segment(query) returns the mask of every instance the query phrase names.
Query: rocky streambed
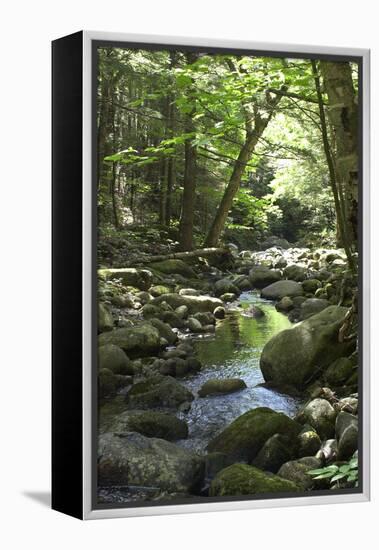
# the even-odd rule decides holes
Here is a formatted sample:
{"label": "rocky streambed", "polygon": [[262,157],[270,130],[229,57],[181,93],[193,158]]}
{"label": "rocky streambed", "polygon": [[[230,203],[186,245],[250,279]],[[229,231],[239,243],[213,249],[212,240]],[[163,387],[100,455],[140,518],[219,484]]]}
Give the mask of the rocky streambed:
{"label": "rocky streambed", "polygon": [[105,268],[99,271],[99,424],[98,481],[100,502],[118,503],[258,494],[291,493],[328,488],[327,482],[315,481],[307,471],[350,459],[358,449],[358,429],[357,362],[354,339],[341,337],[354,299],[343,253],[338,251],[272,248],[262,252],[233,251],[228,265],[215,265],[200,258],[186,262],[174,259],[138,268]]}

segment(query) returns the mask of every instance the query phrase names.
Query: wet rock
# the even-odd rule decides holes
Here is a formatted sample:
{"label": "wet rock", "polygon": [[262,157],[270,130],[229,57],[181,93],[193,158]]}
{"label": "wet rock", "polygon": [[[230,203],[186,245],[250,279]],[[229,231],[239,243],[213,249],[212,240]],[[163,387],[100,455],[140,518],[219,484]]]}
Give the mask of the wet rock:
{"label": "wet rock", "polygon": [[309,298],[304,301],[300,306],[300,319],[305,320],[329,307],[330,303],[325,299],[313,298]]}
{"label": "wet rock", "polygon": [[122,349],[115,345],[111,344],[106,344],[98,348],[98,365],[99,369],[108,369],[115,374],[129,375],[133,375],[134,371],[133,366],[131,361]]}
{"label": "wet rock", "polygon": [[209,442],[207,449],[211,452],[216,451],[225,453],[237,460],[242,460],[250,462],[254,459],[266,441],[273,435],[279,433],[287,436],[291,438],[297,436],[301,429],[299,424],[282,413],[278,413],[266,407],[260,407],[247,412],[235,420],[217,436]]}
{"label": "wet rock", "polygon": [[264,347],[260,359],[260,367],[265,380],[278,386],[292,386],[301,390],[316,377],[320,376],[321,372],[337,358],[348,355],[355,346],[355,342],[338,342],[338,333],[348,309],[338,306],[329,306],[329,307],[292,328],[280,332],[271,338]]}
{"label": "wet rock", "polygon": [[339,411],[343,411],[348,412],[354,415],[358,414],[358,401],[357,397],[349,396],[344,398],[340,399],[336,406]]}
{"label": "wet rock", "polygon": [[144,381],[134,384],[127,395],[127,402],[130,408],[136,409],[167,408],[177,408],[182,404],[186,402],[191,402],[194,398],[193,394],[173,378],[170,376],[163,376],[158,374],[152,376]]}
{"label": "wet rock", "polygon": [[306,423],[313,427],[321,439],[326,439],[331,438],[334,434],[335,421],[336,417],[336,412],[332,406],[326,399],[316,398],[309,402],[302,411],[300,411],[296,417],[296,420],[301,423]]}
{"label": "wet rock", "polygon": [[150,286],[149,293],[154,297],[158,297],[164,294],[167,294],[171,292],[171,290],[169,287],[162,285],[156,285],[151,287]]}
{"label": "wet rock", "polygon": [[189,317],[188,320],[188,327],[191,332],[197,333],[202,332],[202,324],[197,319],[193,317]]}
{"label": "wet rock", "polygon": [[175,309],[175,314],[181,319],[186,319],[188,316],[188,307],[184,305],[180,306]]}
{"label": "wet rock", "polygon": [[161,439],[149,438],[137,433],[128,433],[121,436],[110,433],[106,433],[99,438],[99,448],[98,477],[100,486],[115,485],[133,485],[159,488],[161,490],[172,492],[195,492],[199,490],[202,484],[204,475],[204,459],[196,454],[189,452],[170,442]]}
{"label": "wet rock", "polygon": [[210,496],[233,496],[276,493],[281,492],[285,492],[290,493],[299,491],[299,487],[294,483],[273,474],[269,475],[255,467],[244,464],[234,464],[220,471],[211,483],[210,492]]}
{"label": "wet rock", "polygon": [[291,280],[285,280],[273,283],[266,287],[262,289],[261,294],[262,298],[273,300],[279,300],[285,297],[291,297],[302,295],[304,291],[299,283]]}
{"label": "wet rock", "polygon": [[215,319],[214,315],[210,312],[201,312],[194,314],[192,317],[199,321],[202,325],[208,325],[213,324],[215,323]]}
{"label": "wet rock", "polygon": [[228,279],[224,278],[217,281],[216,282],[214,286],[214,291],[216,295],[216,296],[220,297],[222,295],[227,293],[231,293],[237,295],[239,294],[239,290],[237,286],[231,281]]}
{"label": "wet rock", "polygon": [[170,325],[158,319],[151,319],[150,321],[151,325],[157,329],[159,333],[160,337],[165,338],[169,345],[171,345],[175,344],[178,339],[177,334],[172,330]]}
{"label": "wet rock", "polygon": [[142,310],[143,317],[148,320],[148,319],[155,318],[161,318],[162,316],[162,312],[160,308],[149,303],[143,306],[141,312]]}
{"label": "wet rock", "polygon": [[233,293],[225,293],[220,296],[220,298],[223,302],[228,303],[235,301],[237,297],[237,295]]}
{"label": "wet rock", "polygon": [[181,296],[198,296],[200,295],[200,291],[196,289],[188,288],[183,288],[181,289],[180,289],[178,294]]}
{"label": "wet rock", "polygon": [[253,305],[243,310],[243,315],[257,319],[259,319],[265,317],[265,312],[258,306]]}
{"label": "wet rock", "polygon": [[106,280],[119,280],[126,286],[132,286],[137,288],[141,290],[148,290],[152,283],[153,277],[152,272],[146,269],[128,268],[113,269],[101,269],[97,271],[100,277]]}
{"label": "wet rock", "polygon": [[316,458],[327,464],[331,462],[335,461],[337,454],[337,439],[328,439],[322,443],[321,447],[316,454]]}
{"label": "wet rock", "polygon": [[184,320],[178,314],[173,311],[167,311],[163,312],[162,317],[163,321],[168,324],[173,328],[182,328],[186,325],[185,324]]}
{"label": "wet rock", "polygon": [[103,333],[101,332],[111,331],[113,327],[113,318],[111,313],[107,307],[103,303],[99,303],[98,306],[98,332]]}
{"label": "wet rock", "polygon": [[310,490],[314,486],[315,482],[308,473],[311,470],[320,468],[322,465],[321,461],[312,456],[310,456],[287,462],[281,466],[277,475],[294,483],[304,491]]}
{"label": "wet rock", "polygon": [[289,297],[285,295],[277,304],[276,302],[275,308],[279,311],[284,312],[288,312],[292,309],[294,308],[294,304],[293,300]]}
{"label": "wet rock", "polygon": [[99,345],[112,344],[117,346],[124,350],[127,354],[129,352],[132,354],[141,356],[148,355],[152,352],[159,350],[161,348],[160,335],[158,330],[150,323],[144,322],[129,328],[118,328],[108,332],[102,333],[99,337]]}
{"label": "wet rock", "polygon": [[258,266],[250,270],[249,275],[249,279],[251,284],[254,288],[261,289],[271,284],[281,280],[282,276],[280,271],[275,269],[270,269],[265,266]]}
{"label": "wet rock", "polygon": [[98,373],[98,390],[99,398],[101,399],[106,397],[110,397],[115,395],[118,388],[118,381],[116,376],[111,370],[106,368],[101,368]]}
{"label": "wet rock", "polygon": [[344,411],[343,411],[338,414],[335,427],[337,442],[338,442],[337,459],[340,460],[348,460],[358,448],[358,418],[355,416]]}
{"label": "wet rock", "polygon": [[320,281],[316,279],[307,279],[302,282],[302,286],[303,290],[307,293],[314,294],[318,288],[320,288],[322,285]]}
{"label": "wet rock", "polygon": [[247,387],[244,381],[240,379],[236,378],[231,378],[229,379],[210,379],[205,382],[200,389],[198,393],[200,397],[205,397],[209,395],[216,395],[232,393],[246,388]]}

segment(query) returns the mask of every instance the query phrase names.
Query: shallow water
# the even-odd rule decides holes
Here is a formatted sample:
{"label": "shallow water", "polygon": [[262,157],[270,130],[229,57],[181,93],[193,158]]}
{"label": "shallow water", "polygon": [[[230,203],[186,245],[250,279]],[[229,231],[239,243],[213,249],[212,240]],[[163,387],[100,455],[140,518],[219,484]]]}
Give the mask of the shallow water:
{"label": "shallow water", "polygon": [[[182,446],[200,452],[204,450],[209,440],[222,430],[236,418],[248,410],[261,406],[266,406],[293,417],[301,404],[301,400],[257,385],[264,382],[259,366],[261,352],[266,342],[275,334],[292,326],[286,316],[276,310],[272,302],[261,299],[256,292],[246,292],[241,295],[234,308],[228,312],[225,319],[217,323],[215,335],[197,340],[195,345],[198,357],[203,365],[201,372],[195,375],[181,379],[181,383],[188,387],[196,397],[189,412],[182,415],[189,425],[189,439],[177,442]],[[210,378],[242,378],[246,384],[247,388],[231,394],[198,398],[197,393],[201,386]],[[262,309],[265,315],[260,318],[253,318],[245,314],[243,310],[254,304]]]}

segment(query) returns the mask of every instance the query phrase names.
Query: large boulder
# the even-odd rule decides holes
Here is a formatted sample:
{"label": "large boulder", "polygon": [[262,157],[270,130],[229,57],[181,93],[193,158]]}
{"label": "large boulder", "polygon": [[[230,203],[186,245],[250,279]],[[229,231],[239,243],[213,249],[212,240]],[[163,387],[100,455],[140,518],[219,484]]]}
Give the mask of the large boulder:
{"label": "large boulder", "polygon": [[309,298],[304,301],[300,306],[300,320],[305,320],[329,307],[330,303],[325,299],[313,298]]}
{"label": "large boulder", "polygon": [[201,487],[204,475],[204,459],[196,454],[187,451],[170,442],[161,439],[149,438],[137,433],[120,434],[106,433],[99,437],[98,458],[98,481],[100,486],[115,485],[129,485],[149,487],[157,487],[163,491],[186,493],[197,492]]}
{"label": "large boulder", "polygon": [[358,448],[358,418],[351,414],[343,411],[338,414],[335,427],[336,435],[338,445],[337,458],[339,460],[349,460],[351,457]]}
{"label": "large boulder", "polygon": [[291,441],[295,440],[302,427],[299,424],[282,413],[278,413],[267,407],[260,407],[247,412],[235,420],[208,444],[207,450],[211,452],[215,451],[222,452],[232,457],[236,460],[242,460],[248,462],[253,461],[267,440],[275,434],[282,434],[288,437]]}
{"label": "large boulder", "polygon": [[281,387],[292,386],[301,390],[315,378],[320,376],[324,369],[339,357],[348,355],[355,346],[355,342],[339,342],[338,333],[347,312],[347,308],[339,306],[329,306],[329,307],[292,328],[280,332],[271,338],[264,347],[260,359],[260,367],[265,381]]}
{"label": "large boulder", "polygon": [[148,290],[151,285],[153,280],[152,272],[146,269],[132,268],[109,268],[98,270],[98,276],[107,280],[119,280],[126,286],[132,286],[137,288],[141,290]]}
{"label": "large boulder", "polygon": [[219,472],[213,480],[210,489],[210,496],[233,496],[276,493],[281,492],[291,493],[300,491],[298,486],[292,482],[284,479],[272,474],[268,474],[255,467],[244,464],[233,464]]}
{"label": "large boulder", "polygon": [[113,318],[111,313],[105,304],[99,302],[98,307],[98,321],[97,325],[99,334],[107,331],[111,331],[113,327]]}
{"label": "large boulder", "polygon": [[180,259],[168,259],[163,261],[151,263],[150,265],[151,269],[154,269],[162,273],[170,275],[171,274],[178,274],[184,277],[189,278],[196,278],[197,276],[193,269],[186,263]]}
{"label": "large boulder", "polygon": [[265,443],[254,460],[252,464],[258,468],[265,471],[269,471],[275,474],[283,463],[293,458],[296,445],[296,440],[293,438],[289,438],[281,434],[273,434]]}
{"label": "large boulder", "polygon": [[98,347],[98,365],[99,369],[108,369],[115,374],[128,375],[134,375],[134,370],[131,361],[125,353],[121,348],[113,344],[106,344]]}
{"label": "large boulder", "polygon": [[305,280],[307,276],[307,270],[305,267],[294,264],[285,267],[283,274],[287,279],[299,282],[301,282]]}
{"label": "large boulder", "polygon": [[170,376],[165,376],[157,374],[143,381],[134,384],[127,395],[127,403],[131,409],[171,408],[178,408],[183,404],[191,402],[194,398],[193,394],[186,388]]}
{"label": "large boulder", "polygon": [[250,282],[254,288],[261,289],[275,282],[280,281],[282,277],[280,270],[275,269],[271,269],[265,266],[257,266],[250,270],[249,274],[249,278]]}
{"label": "large boulder", "polygon": [[137,355],[141,356],[148,355],[152,352],[159,350],[161,346],[160,333],[151,323],[143,322],[136,326],[123,328],[117,328],[109,332],[105,332],[99,336],[99,345],[112,344],[118,346],[126,352],[132,355]]}
{"label": "large boulder", "polygon": [[352,361],[345,357],[340,357],[333,362],[326,370],[324,374],[324,378],[326,383],[333,388],[341,386],[345,384],[353,374],[355,372],[356,368]]}
{"label": "large boulder", "polygon": [[296,419],[299,422],[303,424],[308,424],[313,427],[321,439],[327,439],[333,437],[335,429],[336,412],[330,403],[326,399],[316,398],[311,401],[297,414]]}
{"label": "large boulder", "polygon": [[158,305],[165,302],[175,309],[183,305],[187,306],[189,313],[191,314],[199,312],[213,312],[218,307],[224,305],[222,301],[218,298],[207,296],[180,295],[175,293],[171,293],[165,294],[153,299],[152,305]]}
{"label": "large boulder", "polygon": [[113,418],[111,423],[106,427],[106,431],[114,433],[137,432],[147,437],[152,437],[164,439],[169,441],[173,441],[187,438],[188,434],[188,427],[185,421],[178,418],[173,414],[156,411],[126,411]]}
{"label": "large boulder", "polygon": [[247,387],[244,381],[240,379],[236,378],[231,378],[229,379],[210,379],[205,382],[202,386],[198,392],[200,397],[205,397],[209,395],[216,395],[232,393],[246,388]]}
{"label": "large boulder", "polygon": [[297,282],[290,280],[285,280],[281,281],[278,281],[269,285],[262,289],[261,293],[261,297],[266,299],[273,300],[280,300],[286,296],[290,297],[301,296],[304,292],[302,286]]}

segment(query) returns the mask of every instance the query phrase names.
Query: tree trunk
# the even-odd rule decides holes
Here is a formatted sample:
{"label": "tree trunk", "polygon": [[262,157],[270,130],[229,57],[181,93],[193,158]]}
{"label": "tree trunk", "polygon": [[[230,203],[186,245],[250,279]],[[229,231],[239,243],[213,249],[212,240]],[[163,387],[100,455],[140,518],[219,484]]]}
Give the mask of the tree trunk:
{"label": "tree trunk", "polygon": [[[179,246],[180,250],[191,250],[193,247],[193,230],[194,214],[196,195],[197,156],[197,146],[194,145],[192,138],[186,140],[184,145],[185,151],[185,162],[183,188],[182,205],[182,211],[179,234]],[[196,111],[196,106],[191,113],[186,115],[185,128],[185,133],[192,133],[196,130],[193,121],[193,117]],[[196,61],[198,54],[194,53],[186,53],[186,59],[188,64],[192,64]],[[191,95],[191,88],[188,93]]]}
{"label": "tree trunk", "polygon": [[320,61],[320,67],[326,93],[328,97],[328,106],[327,113],[329,121],[335,135],[335,166],[337,186],[342,199],[342,214],[346,221],[346,236],[348,243],[356,245],[358,236],[358,106],[356,100],[356,96],[353,84],[351,67],[348,62],[336,62]]}

